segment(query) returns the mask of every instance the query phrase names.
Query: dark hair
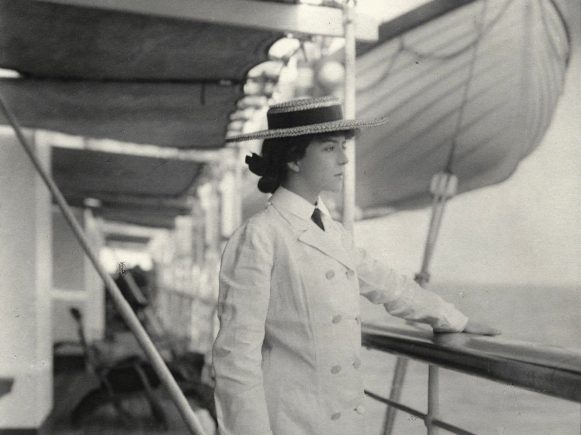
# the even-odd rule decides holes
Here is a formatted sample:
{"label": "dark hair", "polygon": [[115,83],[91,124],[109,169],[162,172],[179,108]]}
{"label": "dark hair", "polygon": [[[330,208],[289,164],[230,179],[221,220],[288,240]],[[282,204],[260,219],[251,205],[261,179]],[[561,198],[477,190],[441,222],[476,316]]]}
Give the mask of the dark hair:
{"label": "dark hair", "polygon": [[[258,189],[264,193],[273,193],[279,186],[285,182],[288,176],[288,168],[287,163],[299,160],[304,157],[307,148],[314,139],[319,139],[332,136],[343,135],[348,139],[354,138],[356,130],[347,130],[335,132],[304,135],[292,137],[265,139],[262,145],[260,163],[253,163],[247,158],[251,171],[261,176],[258,182]],[[259,172],[253,169],[257,165],[261,166]]]}

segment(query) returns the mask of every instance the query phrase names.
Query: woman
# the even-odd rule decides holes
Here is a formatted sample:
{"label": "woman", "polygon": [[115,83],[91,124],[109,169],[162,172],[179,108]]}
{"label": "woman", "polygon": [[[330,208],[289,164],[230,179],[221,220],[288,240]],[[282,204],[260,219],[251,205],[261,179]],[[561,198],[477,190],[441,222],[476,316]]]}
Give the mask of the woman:
{"label": "woman", "polygon": [[250,219],[232,236],[225,249],[221,263],[219,307],[220,329],[214,345],[213,360],[216,383],[215,396],[221,435],[363,435],[365,431],[360,351],[361,341],[359,302],[360,294],[376,304],[383,304],[389,313],[408,320],[429,323],[435,330],[495,334],[493,329],[469,321],[464,315],[438,296],[372,259],[362,250],[355,249],[350,235],[340,224],[333,221],[318,195],[323,191],[340,191],[346,159],[344,151],[345,141],[358,129],[380,124],[383,120],[367,121],[343,120],[340,104],[335,98],[297,100],[273,106],[267,111],[269,130],[230,139],[237,141],[265,137],[261,156],[254,155],[246,160],[251,170],[261,177],[257,185],[261,191],[273,194],[268,207]]}

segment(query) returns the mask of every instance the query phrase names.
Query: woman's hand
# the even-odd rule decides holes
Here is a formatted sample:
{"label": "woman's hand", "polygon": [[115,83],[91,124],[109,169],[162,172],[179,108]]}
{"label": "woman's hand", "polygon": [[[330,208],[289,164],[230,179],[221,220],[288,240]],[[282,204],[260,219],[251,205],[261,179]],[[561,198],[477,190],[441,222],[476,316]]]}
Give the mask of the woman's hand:
{"label": "woman's hand", "polygon": [[501,334],[501,331],[493,328],[483,323],[475,322],[470,319],[462,332],[472,334],[484,335],[489,336],[495,336]]}

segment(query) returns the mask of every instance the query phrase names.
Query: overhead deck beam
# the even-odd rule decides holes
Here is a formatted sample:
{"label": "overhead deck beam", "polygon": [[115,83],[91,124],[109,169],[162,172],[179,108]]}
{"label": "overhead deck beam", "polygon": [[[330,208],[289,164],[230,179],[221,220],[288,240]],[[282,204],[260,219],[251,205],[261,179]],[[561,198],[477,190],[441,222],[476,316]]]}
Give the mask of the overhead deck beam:
{"label": "overhead deck beam", "polygon": [[[303,35],[317,35],[337,37],[344,37],[342,9],[300,4],[287,4],[250,0],[124,0],[36,0],[45,3],[55,3],[74,6],[108,10],[114,10],[138,14],[244,27]],[[371,17],[359,15],[356,18],[356,36],[358,40],[372,42],[378,39],[378,22]]]}
{"label": "overhead deck beam", "polygon": [[[424,24],[440,17],[458,8],[472,3],[477,0],[447,0],[431,1],[415,0],[409,4],[400,8],[399,13],[389,18],[380,25],[378,32],[379,34],[377,42],[382,43],[390,40]],[[358,49],[358,56],[368,50]]]}
{"label": "overhead deck beam", "polygon": [[101,224],[101,228],[106,237],[109,237],[113,234],[121,234],[132,237],[153,239],[163,232],[162,230],[135,225],[123,223],[107,221],[103,221]]}
{"label": "overhead deck beam", "polygon": [[230,148],[225,148],[214,150],[186,149],[143,144],[137,144],[105,139],[88,138],[60,133],[39,130],[36,137],[38,141],[53,147],[110,153],[173,160],[179,160],[203,163],[217,161],[223,159],[227,153],[232,152]]}
{"label": "overhead deck beam", "polygon": [[426,2],[422,0],[415,0],[408,5],[400,7],[399,14],[389,17],[379,27],[377,40],[372,43],[365,41],[358,41],[357,50],[357,55],[360,56],[378,45],[386,42],[418,27],[425,23],[438,18],[458,8],[472,3],[477,0],[443,0]]}
{"label": "overhead deck beam", "polygon": [[[63,189],[64,196],[73,204],[80,204],[95,208],[115,208],[127,210],[142,211],[152,210],[156,211],[165,210],[170,214],[180,215],[190,213],[191,206],[189,197],[181,198],[176,198],[153,196],[146,196],[130,194],[115,194],[104,192],[85,192]],[[86,200],[90,198],[90,202]]]}

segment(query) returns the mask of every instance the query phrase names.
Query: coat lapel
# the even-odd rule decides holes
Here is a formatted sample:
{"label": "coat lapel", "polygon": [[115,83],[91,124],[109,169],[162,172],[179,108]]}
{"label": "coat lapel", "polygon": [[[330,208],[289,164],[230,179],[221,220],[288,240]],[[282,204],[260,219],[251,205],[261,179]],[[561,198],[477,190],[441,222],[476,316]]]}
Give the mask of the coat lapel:
{"label": "coat lapel", "polygon": [[[325,220],[331,221],[324,232],[309,219],[312,212],[311,206],[303,204],[304,200],[298,197],[294,194],[281,187],[275,193],[271,199],[271,204],[290,225],[293,229],[299,241],[314,248],[345,265],[346,267],[355,270],[354,261],[346,248],[343,244],[343,239],[340,233],[330,218]],[[321,201],[320,207],[328,216],[328,211]]]}
{"label": "coat lapel", "polygon": [[[355,267],[352,259],[343,245],[342,245],[340,237],[334,237],[318,228],[314,225],[312,225],[298,236],[298,240],[316,249],[340,262],[347,267],[351,269],[355,269]],[[330,227],[328,231],[332,230]]]}

